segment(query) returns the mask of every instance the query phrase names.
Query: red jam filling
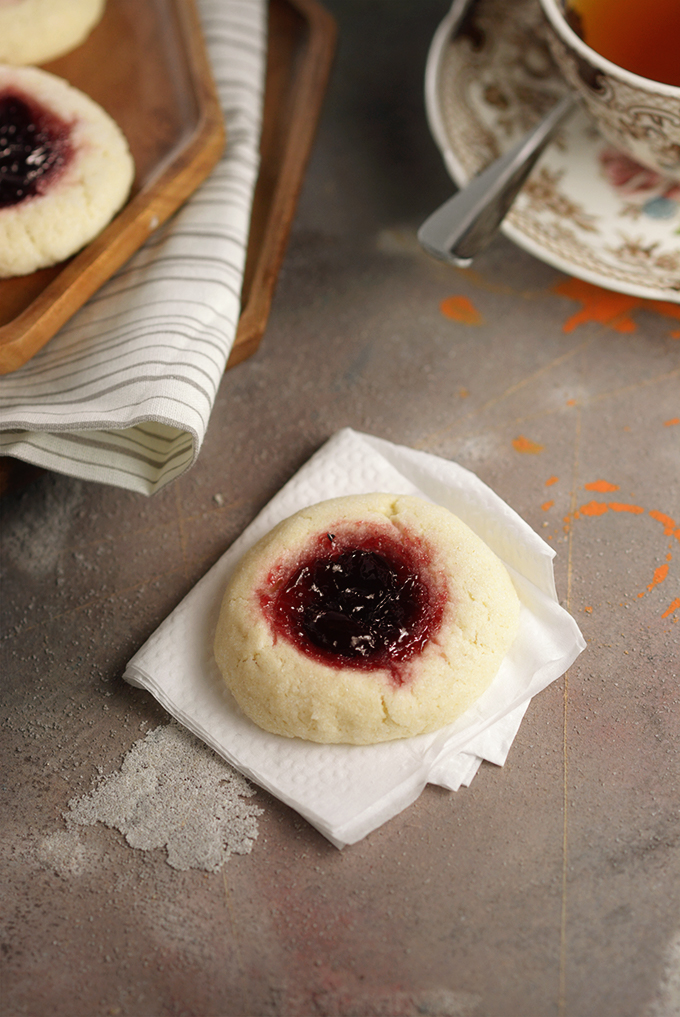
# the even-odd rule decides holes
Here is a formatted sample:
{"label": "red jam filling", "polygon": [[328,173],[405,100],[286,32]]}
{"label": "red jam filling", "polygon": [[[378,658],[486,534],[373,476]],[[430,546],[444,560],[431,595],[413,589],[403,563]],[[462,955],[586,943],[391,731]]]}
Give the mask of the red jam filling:
{"label": "red jam filling", "polygon": [[28,198],[42,193],[63,168],[71,155],[70,132],[68,125],[34,100],[11,91],[7,91],[0,95],[0,208],[15,205]]}
{"label": "red jam filling", "polygon": [[268,589],[260,594],[262,607],[276,635],[287,639],[307,655],[325,664],[368,670],[388,669],[397,685],[404,683],[406,670],[401,666],[420,652],[440,626],[446,599],[446,585],[429,567],[430,557],[422,541],[414,539],[407,543],[396,534],[377,529],[371,532],[322,534],[291,570],[268,576]]}

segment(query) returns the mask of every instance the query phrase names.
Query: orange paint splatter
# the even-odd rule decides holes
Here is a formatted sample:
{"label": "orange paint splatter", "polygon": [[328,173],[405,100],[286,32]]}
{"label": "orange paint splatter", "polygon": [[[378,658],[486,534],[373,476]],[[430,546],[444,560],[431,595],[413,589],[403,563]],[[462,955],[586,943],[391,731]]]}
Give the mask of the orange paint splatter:
{"label": "orange paint splatter", "polygon": [[470,300],[466,297],[462,295],[456,295],[443,299],[439,306],[442,314],[447,318],[463,324],[474,325],[479,325],[483,323],[483,319],[480,313]]}
{"label": "orange paint splatter", "polygon": [[577,511],[579,515],[594,516],[599,516],[605,514],[608,510],[608,505],[605,503],[594,501],[588,503],[581,506]]}
{"label": "orange paint splatter", "polygon": [[563,332],[568,333],[574,331],[579,325],[593,321],[603,324],[608,324],[620,333],[629,333],[635,331],[637,326],[629,315],[630,311],[640,306],[644,302],[639,298],[606,290],[584,281],[572,278],[557,285],[554,292],[582,303],[582,309],[566,321],[563,326]]}
{"label": "orange paint splatter", "polygon": [[577,401],[574,399],[570,399],[566,401],[566,405],[569,406],[575,406]]}
{"label": "orange paint splatter", "polygon": [[469,391],[465,388],[460,388],[458,394],[460,398],[467,398],[469,395]]}
{"label": "orange paint splatter", "polygon": [[671,302],[650,300],[651,301],[643,301],[643,305],[647,305],[660,314],[667,317],[680,320],[680,305]]}
{"label": "orange paint splatter", "polygon": [[589,491],[595,491],[599,493],[606,493],[618,490],[620,485],[612,484],[604,480],[596,480],[598,481],[591,482],[584,485],[584,488]]}
{"label": "orange paint splatter", "polygon": [[591,607],[593,606],[585,606],[583,610],[587,613],[592,613],[593,608]]}
{"label": "orange paint splatter", "polygon": [[[564,517],[564,531],[568,533],[573,521],[585,517],[600,517],[609,511],[629,513],[635,515],[646,515],[646,510],[641,506],[628,503],[592,501],[582,505],[572,513]],[[648,515],[664,527],[664,535],[674,537],[680,542],[680,526],[671,516],[656,510],[649,510]],[[654,571],[652,581],[647,585],[646,590],[638,593],[637,598],[643,598],[646,592],[652,591],[655,587],[664,582],[668,575],[670,562],[674,559],[671,551],[667,550],[664,564],[657,567]],[[602,480],[598,480],[584,485],[584,489],[600,491],[619,490],[618,486]],[[661,617],[667,618],[680,607],[680,598],[677,598]]]}
{"label": "orange paint splatter", "polygon": [[[559,284],[553,289],[558,295],[565,296],[581,303],[583,309],[566,320],[562,331],[571,332],[580,325],[592,321],[609,326],[619,333],[630,333],[636,331],[637,325],[630,315],[631,311],[638,309],[648,310],[673,319],[680,319],[680,306],[672,302],[648,300],[610,291],[581,280],[571,278]],[[670,333],[673,338],[680,338],[680,332],[674,331]]]}
{"label": "orange paint splatter", "polygon": [[559,478],[556,476],[552,476],[545,482],[545,486],[551,486],[558,482]]}
{"label": "orange paint splatter", "polygon": [[550,500],[545,502],[541,505],[542,510],[547,511],[551,508],[552,508],[554,504],[554,500]]}
{"label": "orange paint splatter", "polygon": [[537,443],[521,435],[512,441],[512,444],[516,451],[522,453],[537,454],[544,450],[544,446]]}
{"label": "orange paint splatter", "polygon": [[669,569],[668,564],[663,564],[655,569],[654,573],[654,577],[651,583],[647,585],[647,590],[650,591],[666,579]]}
{"label": "orange paint splatter", "polygon": [[680,606],[680,598],[676,598],[672,602],[667,609],[661,616],[662,620],[668,617],[676,611]]}
{"label": "orange paint splatter", "polygon": [[678,524],[669,516],[655,510],[650,510],[649,515],[664,526],[664,535],[674,535],[674,532]]}
{"label": "orange paint splatter", "polygon": [[634,514],[644,514],[645,510],[642,506],[633,505],[633,504],[611,502],[607,504],[611,510],[617,512],[628,512]]}
{"label": "orange paint splatter", "polygon": [[[606,503],[593,500],[580,506],[573,514],[573,518],[577,519],[583,516],[600,516],[604,514],[609,510],[617,512],[626,512],[637,515],[644,514],[645,510],[643,507],[631,504],[625,503],[612,502]],[[564,523],[569,523],[570,517],[568,516],[564,518]],[[591,485],[584,485],[588,487]]]}
{"label": "orange paint splatter", "polygon": [[668,427],[680,424],[680,417],[676,417],[668,420],[664,422],[664,426]]}

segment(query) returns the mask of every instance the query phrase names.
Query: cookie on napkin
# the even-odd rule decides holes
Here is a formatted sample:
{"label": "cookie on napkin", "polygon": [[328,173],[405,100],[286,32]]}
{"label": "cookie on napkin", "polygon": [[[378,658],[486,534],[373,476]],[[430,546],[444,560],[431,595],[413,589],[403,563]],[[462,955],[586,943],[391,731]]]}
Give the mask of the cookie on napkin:
{"label": "cookie on napkin", "polygon": [[477,535],[449,510],[417,497],[377,494],[344,496],[310,506],[280,523],[241,559],[225,594],[215,640],[215,656],[225,681],[241,708],[257,725],[273,733],[322,743],[371,744],[435,731],[457,719],[489,687],[518,631],[520,603],[505,566]]}
{"label": "cookie on napkin", "polygon": [[[412,803],[429,781],[453,790],[471,781],[482,757],[502,766],[530,700],[563,674],[586,645],[576,623],[558,602],[552,562],[555,552],[517,513],[470,471],[448,460],[345,428],[333,435],[275,496],[129,662],[123,677],[133,685],[148,690],[169,712],[249,778],[298,811],[337,847],[357,842]],[[521,603],[519,631],[490,687],[456,722],[434,733],[369,745],[324,744],[276,736],[259,728],[237,709],[215,662],[212,649],[222,598],[240,560],[281,521],[319,500],[380,490],[422,497],[455,513],[501,558],[510,571]]]}

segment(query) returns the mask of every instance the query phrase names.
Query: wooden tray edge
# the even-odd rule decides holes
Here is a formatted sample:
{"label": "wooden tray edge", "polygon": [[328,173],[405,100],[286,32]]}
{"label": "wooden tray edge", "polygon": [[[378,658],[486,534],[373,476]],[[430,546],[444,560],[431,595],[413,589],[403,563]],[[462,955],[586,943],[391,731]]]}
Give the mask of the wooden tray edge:
{"label": "wooden tray edge", "polygon": [[295,77],[291,123],[262,242],[258,250],[249,244],[246,261],[257,260],[247,300],[242,309],[233,346],[225,368],[230,369],[251,356],[258,348],[265,331],[279,272],[285,253],[299,195],[317,127],[334,57],[337,35],[336,21],[317,0],[286,0],[289,5],[307,22],[308,36]]}

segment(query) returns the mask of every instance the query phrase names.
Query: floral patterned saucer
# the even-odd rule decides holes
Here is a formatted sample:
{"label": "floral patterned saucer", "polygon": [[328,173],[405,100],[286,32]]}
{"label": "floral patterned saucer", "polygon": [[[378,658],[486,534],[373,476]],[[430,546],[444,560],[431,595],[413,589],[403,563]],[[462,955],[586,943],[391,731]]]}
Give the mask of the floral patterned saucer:
{"label": "floral patterned saucer", "polygon": [[[599,286],[655,300],[680,301],[680,184],[642,167],[614,149],[598,135],[584,111],[578,109],[544,153],[501,227],[506,236],[541,260]],[[550,108],[566,87],[553,63],[545,41],[543,16],[536,0],[478,0],[459,33],[452,41],[449,17],[443,21],[433,39],[427,61],[425,85],[428,122],[453,180],[459,187],[510,146]]]}

